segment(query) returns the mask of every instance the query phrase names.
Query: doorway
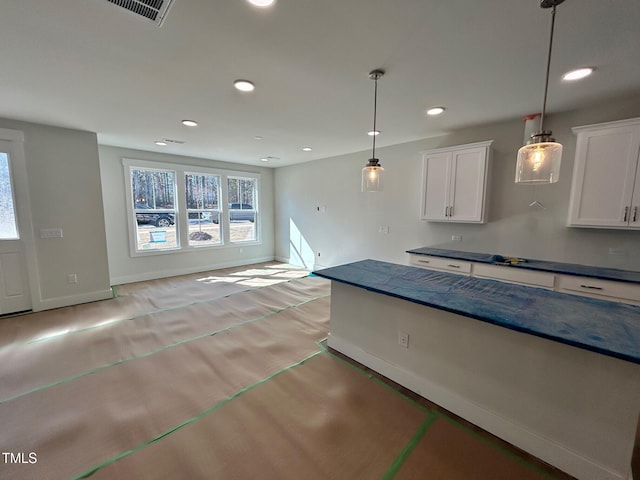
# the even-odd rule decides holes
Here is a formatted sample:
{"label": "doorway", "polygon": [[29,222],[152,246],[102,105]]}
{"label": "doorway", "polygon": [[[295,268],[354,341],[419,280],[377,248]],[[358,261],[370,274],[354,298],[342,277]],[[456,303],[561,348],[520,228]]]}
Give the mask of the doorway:
{"label": "doorway", "polygon": [[26,250],[27,250],[25,239],[30,239],[30,213],[28,209],[28,197],[26,183],[26,175],[22,142],[22,132],[0,129],[0,315],[4,315],[31,310],[32,306]]}

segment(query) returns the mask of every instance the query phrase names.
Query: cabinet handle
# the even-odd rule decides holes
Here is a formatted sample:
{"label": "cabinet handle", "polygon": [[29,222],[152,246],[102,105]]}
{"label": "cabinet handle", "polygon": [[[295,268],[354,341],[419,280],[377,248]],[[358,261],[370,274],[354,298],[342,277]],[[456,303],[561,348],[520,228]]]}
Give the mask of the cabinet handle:
{"label": "cabinet handle", "polygon": [[460,265],[452,264],[448,264],[447,266],[449,267],[456,268],[460,268]]}
{"label": "cabinet handle", "polygon": [[597,290],[603,290],[603,288],[601,287],[593,286],[591,285],[581,284],[580,287],[588,289]]}
{"label": "cabinet handle", "polygon": [[634,206],[633,213],[633,222],[636,222],[637,220],[637,216],[638,206]]}
{"label": "cabinet handle", "polygon": [[453,216],[453,212],[454,208],[453,206],[450,206],[450,212],[449,216],[451,217]]}
{"label": "cabinet handle", "polygon": [[445,217],[448,217],[448,206],[445,206],[445,214],[444,212]]}
{"label": "cabinet handle", "polygon": [[627,205],[624,209],[624,216],[623,221],[626,222],[627,222],[628,218],[628,212],[629,208]]}
{"label": "cabinet handle", "polygon": [[428,264],[431,262],[427,260],[418,260],[419,263],[423,263]]}

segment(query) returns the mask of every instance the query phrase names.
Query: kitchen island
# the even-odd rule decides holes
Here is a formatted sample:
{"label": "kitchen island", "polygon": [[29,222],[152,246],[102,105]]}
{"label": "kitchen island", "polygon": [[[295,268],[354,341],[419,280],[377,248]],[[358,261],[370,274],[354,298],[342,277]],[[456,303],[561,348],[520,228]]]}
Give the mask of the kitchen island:
{"label": "kitchen island", "polygon": [[[313,272],[332,281],[331,317],[329,346],[375,370],[445,408],[547,462],[581,479],[628,479],[640,403],[640,307],[582,297],[535,288],[371,260],[365,260]],[[408,336],[408,347],[399,346],[399,338]]]}

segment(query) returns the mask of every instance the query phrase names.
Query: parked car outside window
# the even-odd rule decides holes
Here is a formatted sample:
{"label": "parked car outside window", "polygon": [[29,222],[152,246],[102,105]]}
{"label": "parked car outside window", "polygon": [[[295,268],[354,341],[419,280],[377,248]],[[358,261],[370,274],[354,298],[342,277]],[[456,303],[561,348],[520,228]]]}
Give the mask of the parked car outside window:
{"label": "parked car outside window", "polygon": [[[175,224],[175,215],[172,213],[156,211],[147,205],[141,204],[135,204],[136,214],[136,219],[138,224],[152,224],[158,227],[168,227]],[[147,212],[139,212],[139,210],[154,210]]]}
{"label": "parked car outside window", "polygon": [[246,221],[255,222],[255,212],[252,205],[246,204],[234,203],[229,204],[230,216],[230,221]]}

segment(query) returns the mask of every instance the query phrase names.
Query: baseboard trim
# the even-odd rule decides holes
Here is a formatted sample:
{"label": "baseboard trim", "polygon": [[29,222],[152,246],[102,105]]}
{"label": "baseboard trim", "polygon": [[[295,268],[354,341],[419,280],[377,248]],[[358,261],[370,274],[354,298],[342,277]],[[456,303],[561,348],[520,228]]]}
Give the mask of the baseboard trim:
{"label": "baseboard trim", "polygon": [[627,475],[614,472],[599,463],[580,454],[553,440],[539,435],[526,427],[485,408],[444,387],[388,362],[365,351],[345,339],[330,334],[327,341],[328,346],[383,375],[425,398],[542,460],[579,479],[620,480],[627,480]]}
{"label": "baseboard trim", "polygon": [[39,311],[47,310],[96,301],[105,300],[113,298],[113,292],[111,288],[109,289],[85,293],[83,294],[44,299],[34,302],[32,306],[32,311],[36,312]]}
{"label": "baseboard trim", "polygon": [[183,268],[179,268],[164,270],[160,270],[131,275],[127,275],[114,277],[110,280],[112,285],[119,285],[136,282],[145,281],[176,276],[203,272],[221,269],[267,262],[276,260],[275,256],[262,257],[247,259],[237,260],[212,264],[201,265],[193,267]]}

